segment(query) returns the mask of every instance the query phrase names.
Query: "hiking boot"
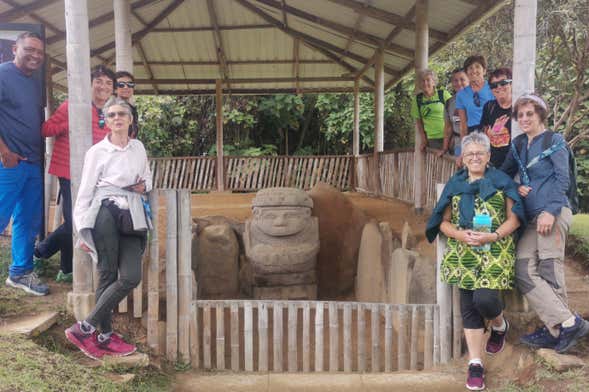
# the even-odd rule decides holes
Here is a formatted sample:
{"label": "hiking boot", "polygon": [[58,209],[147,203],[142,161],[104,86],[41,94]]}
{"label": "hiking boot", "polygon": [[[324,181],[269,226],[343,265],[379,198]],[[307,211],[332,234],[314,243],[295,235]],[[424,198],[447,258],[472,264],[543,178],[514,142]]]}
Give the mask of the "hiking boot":
{"label": "hiking boot", "polygon": [[558,343],[559,339],[553,336],[545,326],[537,329],[533,332],[529,334],[525,335],[520,338],[520,343],[524,344],[532,348],[543,348],[554,349]]}
{"label": "hiking boot", "polygon": [[466,386],[467,389],[476,391],[485,389],[484,378],[484,369],[482,365],[475,363],[469,365]]}
{"label": "hiking boot", "polygon": [[558,343],[555,348],[556,353],[564,353],[576,344],[577,344],[578,340],[589,333],[589,323],[577,314],[575,316],[575,322],[573,326],[569,327],[560,327],[560,334],[558,339]]}
{"label": "hiking boot", "polygon": [[65,334],[68,340],[82,351],[87,357],[97,360],[101,359],[106,353],[99,345],[96,332],[88,333],[84,332],[81,328],[81,322],[77,322],[69,328],[65,330]]}
{"label": "hiking boot", "polygon": [[15,288],[19,288],[30,294],[41,296],[47,295],[49,293],[49,289],[47,285],[41,282],[38,276],[35,272],[31,272],[26,274],[9,276],[6,280],[6,284],[10,286]]}
{"label": "hiking boot", "polygon": [[55,279],[56,282],[61,283],[72,283],[73,281],[73,275],[70,271],[70,273],[64,273],[64,272],[60,270],[57,275]]}
{"label": "hiking boot", "polygon": [[131,354],[135,352],[137,348],[135,346],[125,342],[119,334],[112,333],[110,337],[103,342],[100,342],[100,338],[98,339],[99,347],[105,350],[107,355],[116,356],[126,356]]}
{"label": "hiking boot", "polygon": [[491,326],[491,333],[489,338],[486,344],[485,350],[487,354],[492,355],[496,354],[500,352],[504,349],[507,332],[509,331],[510,326],[507,320],[505,320],[506,326],[505,331],[496,331]]}

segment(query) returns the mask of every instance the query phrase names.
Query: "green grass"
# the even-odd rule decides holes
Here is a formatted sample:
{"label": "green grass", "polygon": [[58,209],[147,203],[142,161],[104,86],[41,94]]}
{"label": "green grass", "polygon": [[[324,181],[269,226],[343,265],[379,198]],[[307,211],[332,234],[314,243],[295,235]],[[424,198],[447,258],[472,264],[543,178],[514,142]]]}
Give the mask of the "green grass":
{"label": "green grass", "polygon": [[570,232],[571,234],[580,238],[584,238],[585,240],[589,241],[589,214],[578,214],[573,217],[573,221]]}

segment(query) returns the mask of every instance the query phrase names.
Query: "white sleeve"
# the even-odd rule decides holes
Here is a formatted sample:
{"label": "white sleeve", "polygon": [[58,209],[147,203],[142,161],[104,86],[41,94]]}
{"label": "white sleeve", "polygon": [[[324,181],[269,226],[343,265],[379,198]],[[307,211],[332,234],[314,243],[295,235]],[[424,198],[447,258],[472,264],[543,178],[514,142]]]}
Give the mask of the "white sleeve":
{"label": "white sleeve", "polygon": [[75,230],[79,231],[84,225],[84,221],[87,213],[92,203],[96,187],[101,174],[101,171],[99,163],[99,155],[97,150],[91,148],[86,154],[85,156],[81,179],[75,204],[73,214]]}
{"label": "white sleeve", "polygon": [[141,176],[145,181],[145,192],[150,192],[153,188],[152,178],[152,174],[150,168],[149,162],[146,151],[143,145],[141,145],[141,151],[143,156],[142,158],[144,161],[144,170]]}

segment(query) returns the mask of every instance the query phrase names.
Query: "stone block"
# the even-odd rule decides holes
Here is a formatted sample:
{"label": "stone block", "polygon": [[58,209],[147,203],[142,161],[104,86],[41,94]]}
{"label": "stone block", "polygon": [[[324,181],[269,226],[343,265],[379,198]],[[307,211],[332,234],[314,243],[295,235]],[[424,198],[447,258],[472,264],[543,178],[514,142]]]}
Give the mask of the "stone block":
{"label": "stone block", "polygon": [[383,241],[379,226],[374,220],[365,225],[363,230],[358,259],[358,266],[356,280],[356,300],[360,302],[382,302],[385,291],[383,273],[382,254],[382,247]]}
{"label": "stone block", "polygon": [[317,285],[294,285],[292,286],[262,287],[254,287],[253,294],[254,299],[265,300],[273,299],[296,300],[313,300],[317,299]]}
{"label": "stone block", "polygon": [[104,356],[100,362],[102,362],[104,366],[111,367],[123,368],[128,369],[137,368],[141,368],[149,366],[150,360],[148,355],[144,353],[135,353],[128,356],[119,357],[109,356]]}
{"label": "stone block", "polygon": [[549,365],[557,371],[562,372],[572,369],[584,367],[585,363],[581,358],[571,355],[558,354],[554,350],[548,349],[542,349],[537,350],[536,354],[541,358]]}
{"label": "stone block", "polygon": [[56,323],[58,316],[58,312],[45,312],[40,314],[21,318],[18,319],[5,324],[0,327],[0,334],[17,334],[32,337],[36,336],[44,332]]}
{"label": "stone block", "polygon": [[395,304],[404,304],[409,303],[409,299],[410,285],[412,280],[414,267],[416,259],[420,255],[416,252],[402,248],[399,248],[394,251],[390,257],[391,266],[387,278],[388,285],[387,290],[388,297],[387,302]]}
{"label": "stone block", "polygon": [[416,238],[411,228],[408,223],[408,222],[405,221],[402,229],[401,236],[401,247],[405,249],[413,249],[415,248],[417,243]]}

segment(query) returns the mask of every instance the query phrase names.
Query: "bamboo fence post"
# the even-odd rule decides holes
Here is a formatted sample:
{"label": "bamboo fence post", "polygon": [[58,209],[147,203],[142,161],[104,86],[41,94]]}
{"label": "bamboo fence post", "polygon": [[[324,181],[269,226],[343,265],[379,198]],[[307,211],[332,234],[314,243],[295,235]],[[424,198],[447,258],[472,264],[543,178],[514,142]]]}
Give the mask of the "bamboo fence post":
{"label": "bamboo fence post", "polygon": [[385,351],[384,355],[385,363],[385,372],[392,372],[392,357],[393,335],[392,310],[393,306],[390,304],[385,305]]}
{"label": "bamboo fence post", "polygon": [[238,304],[234,302],[235,303],[231,303],[230,310],[230,323],[231,337],[230,335],[231,343],[231,371],[239,371],[239,314],[239,309]]}
{"label": "bamboo fence post", "polygon": [[297,315],[298,311],[294,303],[290,302],[287,309],[288,313],[288,372],[296,372],[298,368],[297,355]]}
{"label": "bamboo fence post", "polygon": [[203,365],[205,369],[211,369],[211,311],[210,304],[206,303],[203,308]]}
{"label": "bamboo fence post", "polygon": [[181,361],[186,363],[190,362],[190,341],[189,337],[190,325],[190,311],[192,295],[192,237],[191,196],[190,191],[186,190],[177,191],[178,235],[178,240],[177,244],[178,250],[178,298],[179,302],[178,311],[178,348]]}
{"label": "bamboo fence post", "polygon": [[432,369],[433,363],[433,308],[428,305],[425,308],[425,321],[424,344],[424,370]]}
{"label": "bamboo fence post", "polygon": [[147,343],[150,348],[157,354],[159,353],[159,334],[158,330],[159,312],[159,241],[158,237],[159,219],[158,215],[159,205],[159,190],[155,189],[150,192],[149,200],[152,213],[152,223],[154,228],[150,234],[149,248],[148,281],[148,298]]}
{"label": "bamboo fence post", "polygon": [[268,371],[268,308],[266,303],[261,302],[258,307],[258,323],[259,339],[258,370],[264,372]]}
{"label": "bamboo fence post", "polygon": [[452,300],[453,304],[452,308],[453,318],[453,358],[460,358],[461,354],[462,322],[460,307],[460,295],[457,286],[453,286],[452,295]]}
{"label": "bamboo fence post", "polygon": [[359,303],[357,307],[357,322],[358,326],[357,337],[358,372],[365,372],[366,368],[365,338],[365,317],[363,304]]}
{"label": "bamboo fence post", "polygon": [[434,317],[433,321],[434,331],[434,337],[433,358],[433,367],[437,366],[440,362],[440,323],[439,306],[434,307]]}
{"label": "bamboo fence post", "polygon": [[330,352],[329,367],[329,372],[337,372],[339,369],[339,324],[337,304],[333,301],[329,303],[329,348]]}
{"label": "bamboo fence post", "polygon": [[352,311],[350,303],[345,303],[343,313],[343,337],[344,359],[344,372],[352,372]]}
{"label": "bamboo fence post", "polygon": [[[446,245],[446,238],[440,233],[437,238],[436,245],[436,257],[437,261],[436,276],[436,301],[439,306],[439,313],[440,321],[438,325],[440,328],[440,362],[444,364],[448,362],[452,353],[452,304],[452,291],[450,286],[442,281],[440,276],[441,270],[441,264]],[[437,184],[436,188],[438,197],[439,198],[444,188],[444,184]]]}
{"label": "bamboo fence post", "polygon": [[412,308],[411,330],[410,347],[410,370],[417,370],[418,340],[419,316],[419,309],[415,304]]}
{"label": "bamboo fence post", "polygon": [[216,315],[216,369],[223,370],[225,369],[225,344],[224,321],[224,304],[217,304],[215,313]]}
{"label": "bamboo fence post", "polygon": [[371,355],[371,368],[372,372],[380,372],[380,342],[379,329],[380,325],[379,304],[371,304],[371,348],[372,346]]}
{"label": "bamboo fence post", "polygon": [[303,343],[302,341],[303,357],[303,372],[309,372],[310,370],[310,316],[310,304],[307,300],[303,305],[303,330],[302,335]]}
{"label": "bamboo fence post", "polygon": [[321,302],[316,302],[315,325],[315,371],[319,372],[323,371],[323,347],[324,339],[323,335],[324,321],[324,304]]}
{"label": "bamboo fence post", "polygon": [[406,330],[407,324],[407,306],[401,306],[399,310],[399,320],[398,343],[398,370],[407,370],[407,334]]}
{"label": "bamboo fence post", "polygon": [[191,306],[190,329],[190,348],[191,364],[193,369],[198,369],[200,365],[200,356],[199,351],[200,347],[199,342],[198,311],[197,294],[198,292],[196,279],[194,272],[192,275],[192,299]]}
{"label": "bamboo fence post", "polygon": [[250,372],[253,371],[253,317],[252,302],[247,300],[244,305],[244,360],[245,370]]}
{"label": "bamboo fence post", "polygon": [[283,349],[282,345],[283,329],[283,313],[282,306],[279,302],[275,302],[273,310],[273,372],[281,372],[283,369]]}
{"label": "bamboo fence post", "polygon": [[166,299],[166,347],[167,357],[169,361],[174,362],[177,360],[178,350],[178,295],[177,246],[177,202],[176,191],[172,190],[166,190],[167,208],[167,232],[166,255],[166,290],[167,294]]}

